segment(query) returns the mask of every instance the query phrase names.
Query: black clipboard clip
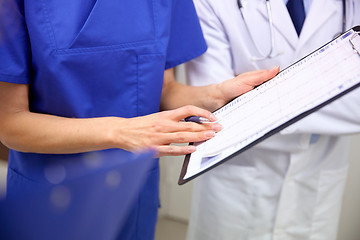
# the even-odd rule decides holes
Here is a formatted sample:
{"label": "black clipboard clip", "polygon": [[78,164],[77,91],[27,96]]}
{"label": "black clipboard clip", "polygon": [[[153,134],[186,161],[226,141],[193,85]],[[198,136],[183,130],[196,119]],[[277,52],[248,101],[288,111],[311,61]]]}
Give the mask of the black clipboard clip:
{"label": "black clipboard clip", "polygon": [[360,56],[360,31],[356,31],[349,40],[349,41],[351,44],[354,51],[355,52]]}

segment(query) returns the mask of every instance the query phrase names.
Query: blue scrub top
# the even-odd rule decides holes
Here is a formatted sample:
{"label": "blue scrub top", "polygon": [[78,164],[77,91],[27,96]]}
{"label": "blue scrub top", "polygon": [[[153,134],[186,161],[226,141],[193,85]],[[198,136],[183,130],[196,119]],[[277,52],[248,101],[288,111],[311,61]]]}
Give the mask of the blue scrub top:
{"label": "blue scrub top", "polygon": [[[56,1],[42,0],[9,0],[1,2],[0,15],[0,81],[22,84],[29,84],[30,90],[29,97],[30,111],[72,118],[86,118],[107,116],[134,117],[153,113],[159,110],[164,70],[185,62],[200,55],[207,49],[192,1],[188,0],[60,0]],[[44,184],[51,184],[46,176],[46,169],[61,166],[66,169],[66,177],[71,179],[87,172],[85,165],[89,158],[102,158],[106,150],[90,153],[59,155],[26,153],[11,151],[9,159],[8,184],[8,196],[29,191]],[[148,180],[135,205],[126,227],[118,239],[153,239],[158,203],[158,165],[150,171]],[[103,161],[102,164],[111,164],[112,160]]]}

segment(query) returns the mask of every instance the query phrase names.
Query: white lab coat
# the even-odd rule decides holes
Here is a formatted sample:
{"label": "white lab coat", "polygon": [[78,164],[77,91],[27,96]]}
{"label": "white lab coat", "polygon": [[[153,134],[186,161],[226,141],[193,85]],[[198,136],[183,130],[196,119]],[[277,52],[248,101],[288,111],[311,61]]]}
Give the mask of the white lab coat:
{"label": "white lab coat", "polygon": [[[188,240],[281,240],[301,240],[305,239],[328,240],[336,239],[343,192],[348,168],[348,151],[349,143],[348,134],[360,133],[360,88],[341,98],[243,153],[206,173],[195,180],[192,209],[188,233]],[[258,54],[247,31],[235,0],[194,0],[201,22],[205,37],[209,47],[206,53],[186,65],[189,84],[194,85],[206,85],[228,79],[247,71],[258,69],[269,69],[279,64],[282,69],[331,40],[342,28],[342,2],[338,0],[314,0],[307,15],[300,37],[298,37],[283,0],[270,0],[275,32],[275,52],[283,52],[278,57],[261,61],[250,61],[251,57]],[[269,26],[265,0],[243,0],[245,18],[256,43],[263,52],[267,52],[270,48]],[[347,29],[360,23],[360,0],[347,0]]]}

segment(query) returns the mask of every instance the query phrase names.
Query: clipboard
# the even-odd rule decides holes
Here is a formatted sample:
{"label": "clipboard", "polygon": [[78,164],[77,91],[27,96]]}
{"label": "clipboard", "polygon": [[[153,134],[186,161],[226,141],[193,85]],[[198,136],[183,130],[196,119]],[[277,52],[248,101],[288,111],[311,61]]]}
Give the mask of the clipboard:
{"label": "clipboard", "polygon": [[[214,138],[204,142],[190,143],[197,146],[197,151],[185,156],[178,183],[182,185],[243,152],[287,127],[359,87],[360,83],[360,26],[355,26],[303,58],[283,70],[275,77],[252,90],[238,97],[214,112],[223,128]],[[265,118],[265,123],[262,122]]]}

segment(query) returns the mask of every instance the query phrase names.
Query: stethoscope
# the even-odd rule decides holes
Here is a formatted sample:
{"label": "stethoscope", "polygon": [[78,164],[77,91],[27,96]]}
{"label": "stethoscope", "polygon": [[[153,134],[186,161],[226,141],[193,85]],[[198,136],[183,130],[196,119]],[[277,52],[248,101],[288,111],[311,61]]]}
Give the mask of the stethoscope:
{"label": "stethoscope", "polygon": [[[252,35],[244,17],[242,1],[241,0],[237,0],[237,3],[242,17],[250,37],[256,49],[259,54],[259,56],[252,56],[251,60],[253,61],[257,61],[274,58],[284,53],[280,51],[278,51],[275,55],[274,51],[275,47],[274,30],[273,21],[270,3],[270,0],[265,0],[269,21],[270,37],[271,44],[270,49],[268,53],[264,53],[260,50],[252,36]],[[343,10],[342,31],[343,32],[337,33],[334,37],[334,38],[338,36],[346,30],[346,0],[342,0]]]}

